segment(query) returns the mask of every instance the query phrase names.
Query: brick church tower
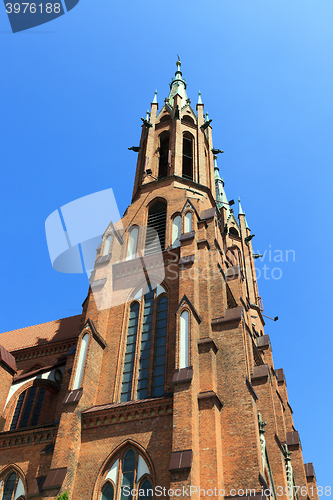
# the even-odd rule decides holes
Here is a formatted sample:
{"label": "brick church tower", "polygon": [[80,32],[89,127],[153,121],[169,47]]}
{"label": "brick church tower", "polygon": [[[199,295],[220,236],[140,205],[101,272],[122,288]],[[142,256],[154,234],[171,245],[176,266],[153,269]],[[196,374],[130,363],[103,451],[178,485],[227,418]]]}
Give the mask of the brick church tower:
{"label": "brick church tower", "polygon": [[257,285],[250,230],[240,203],[237,219],[227,198],[217,164],[218,150],[213,148],[211,126],[200,95],[194,111],[188,96],[179,61],[170,92],[159,112],[156,94],[142,126],[138,156],[132,201],[121,220],[110,222],[98,249],[89,289],[81,315],[0,334],[0,500],[54,499],[67,490],[70,500],[132,500],[154,498],[208,498],[221,499],[269,496],[275,500],[318,499],[313,464],[303,464],[300,438],[295,428],[283,370],[274,368],[269,336],[265,334],[262,304]]}

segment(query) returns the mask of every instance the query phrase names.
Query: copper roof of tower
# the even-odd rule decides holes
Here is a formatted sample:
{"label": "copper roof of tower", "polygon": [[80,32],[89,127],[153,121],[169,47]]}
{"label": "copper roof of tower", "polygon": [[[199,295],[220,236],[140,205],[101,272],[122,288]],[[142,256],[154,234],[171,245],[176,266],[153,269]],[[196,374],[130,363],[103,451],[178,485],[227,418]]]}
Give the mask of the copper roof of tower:
{"label": "copper roof of tower", "polygon": [[45,344],[55,342],[57,342],[77,337],[79,333],[79,328],[81,317],[81,315],[77,315],[40,324],[2,333],[0,336],[0,344],[9,351],[14,351]]}

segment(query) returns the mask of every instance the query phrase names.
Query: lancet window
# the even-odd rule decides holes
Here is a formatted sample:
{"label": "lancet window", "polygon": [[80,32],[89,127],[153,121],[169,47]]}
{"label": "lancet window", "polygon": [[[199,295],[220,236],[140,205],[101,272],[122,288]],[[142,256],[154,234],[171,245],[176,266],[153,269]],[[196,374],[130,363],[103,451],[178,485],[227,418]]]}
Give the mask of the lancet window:
{"label": "lancet window", "polygon": [[41,387],[32,386],[20,394],[17,400],[16,405],[9,430],[13,430],[19,428],[23,428],[30,427],[38,425],[38,423],[43,403],[45,393],[45,389]]}
{"label": "lancet window", "polygon": [[142,455],[132,448],[127,448],[121,456],[115,460],[111,467],[107,469],[102,485],[101,494],[98,500],[134,500],[133,490],[138,493],[134,497],[143,500],[147,500],[153,497],[153,484],[149,467],[146,460]]}
{"label": "lancet window", "polygon": [[194,145],[194,141],[193,136],[188,132],[183,133],[183,157],[182,172],[182,176],[191,180],[193,180],[193,159]]}
{"label": "lancet window", "polygon": [[23,482],[19,475],[14,471],[10,471],[8,475],[0,482],[0,496],[1,500],[20,500],[25,498],[25,490]]}
{"label": "lancet window", "polygon": [[166,132],[161,134],[160,139],[159,163],[159,169],[158,178],[162,178],[167,176],[168,174],[169,154],[170,156],[169,149],[169,134],[170,133]]}
{"label": "lancet window", "polygon": [[[159,285],[153,290],[151,290],[141,296],[140,301],[135,301],[131,304],[129,314],[122,382],[120,400],[123,402],[133,399],[144,399],[148,397],[156,397],[164,395],[165,379],[166,349],[167,333],[167,320],[168,300],[163,287]],[[139,293],[143,294],[142,289]]]}
{"label": "lancet window", "polygon": [[147,229],[146,241],[145,246],[145,255],[150,255],[156,253],[165,249],[165,241],[166,219],[166,202],[158,201],[150,207],[148,214]]}

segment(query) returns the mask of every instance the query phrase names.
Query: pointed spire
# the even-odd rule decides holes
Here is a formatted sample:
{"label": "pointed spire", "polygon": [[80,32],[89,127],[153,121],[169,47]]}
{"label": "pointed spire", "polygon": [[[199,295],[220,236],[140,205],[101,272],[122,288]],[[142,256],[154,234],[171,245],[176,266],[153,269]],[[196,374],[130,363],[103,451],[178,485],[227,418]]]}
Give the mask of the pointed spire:
{"label": "pointed spire", "polygon": [[209,121],[209,115],[207,111],[205,117],[205,122]]}
{"label": "pointed spire", "polygon": [[157,104],[158,103],[157,98],[157,90],[155,90],[153,102],[152,100],[153,105],[155,102]]}
{"label": "pointed spire", "polygon": [[147,110],[146,115],[145,121],[146,120],[148,123],[150,120],[150,114],[149,110]]}
{"label": "pointed spire", "polygon": [[215,181],[216,199],[216,203],[219,209],[223,207],[225,207],[227,211],[227,218],[229,217],[230,213],[230,209],[227,197],[224,188],[224,182],[222,178],[220,177],[219,170],[217,163],[217,155],[214,155],[214,175]]}
{"label": "pointed spire", "polygon": [[170,91],[168,99],[169,105],[173,107],[174,97],[177,92],[182,98],[182,105],[183,107],[186,103],[188,98],[186,91],[186,83],[184,78],[182,78],[182,73],[180,70],[181,66],[181,62],[178,56],[177,64],[176,62],[177,68],[177,70],[175,74],[175,77],[170,84]]}
{"label": "pointed spire", "polygon": [[249,228],[246,217],[245,212],[244,213],[243,209],[241,205],[241,201],[239,197],[238,199],[239,205],[238,216],[240,215],[244,215],[245,226],[247,230],[248,228],[249,230]]}
{"label": "pointed spire", "polygon": [[199,90],[198,97],[198,102],[197,103],[198,105],[203,104],[202,101],[201,97],[201,93]]}
{"label": "pointed spire", "polygon": [[239,206],[239,211],[238,209],[239,215],[245,215],[245,214],[242,208],[241,204],[241,200],[242,199],[238,198]]}

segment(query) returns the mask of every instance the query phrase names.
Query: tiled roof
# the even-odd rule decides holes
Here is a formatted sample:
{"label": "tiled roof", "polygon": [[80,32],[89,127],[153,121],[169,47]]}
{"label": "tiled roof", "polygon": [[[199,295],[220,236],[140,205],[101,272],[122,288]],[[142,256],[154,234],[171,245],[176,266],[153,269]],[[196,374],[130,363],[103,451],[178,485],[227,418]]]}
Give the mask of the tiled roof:
{"label": "tiled roof", "polygon": [[77,337],[79,333],[79,326],[82,315],[78,315],[49,322],[7,332],[0,334],[0,344],[9,351],[15,351],[49,343],[61,341]]}

